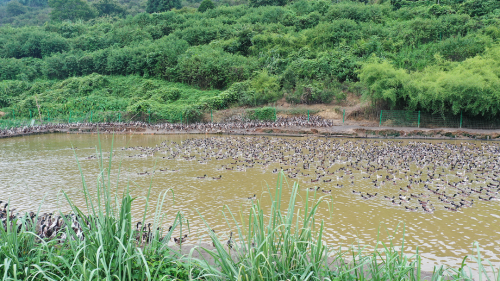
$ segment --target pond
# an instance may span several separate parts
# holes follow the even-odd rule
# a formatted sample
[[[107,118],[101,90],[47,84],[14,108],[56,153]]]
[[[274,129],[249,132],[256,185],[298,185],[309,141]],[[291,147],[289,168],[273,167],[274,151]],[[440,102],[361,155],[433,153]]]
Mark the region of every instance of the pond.
[[[233,224],[228,225],[226,205],[238,218],[240,213],[245,214],[254,194],[265,208],[270,202],[268,190],[274,191],[279,170],[283,169],[286,176],[283,199],[288,201],[294,181],[300,185],[301,201],[298,205],[303,206],[307,190],[319,187],[317,196],[325,196],[325,202],[320,205],[317,218],[325,222],[325,241],[332,246],[347,246],[354,243],[374,245],[378,239],[387,243],[392,236],[396,245],[401,245],[404,226],[405,238],[404,245],[406,253],[415,253],[417,246],[423,258],[423,270],[432,270],[433,265],[440,264],[459,266],[464,256],[472,253],[472,242],[479,242],[484,257],[498,266],[500,262],[500,204],[498,195],[500,172],[500,145],[495,142],[485,142],[343,139],[308,137],[296,138],[244,136],[176,135],[115,135],[114,142],[111,178],[120,191],[129,186],[132,195],[137,198],[133,205],[134,219],[140,220],[145,208],[146,197],[151,186],[148,220],[153,217],[157,199],[168,191],[166,203],[162,211],[166,216],[164,228],[168,228],[177,212],[181,211],[189,221],[190,242],[208,241],[201,215],[217,233],[228,233],[235,230]],[[11,207],[19,211],[53,212],[60,208],[65,212],[69,211],[62,190],[80,207],[85,207],[82,184],[77,158],[86,181],[91,190],[95,189],[99,164],[95,158],[99,143],[99,136],[88,134],[50,134],[0,140],[0,200],[10,200]],[[113,135],[100,135],[100,141],[106,166],[113,139]]]

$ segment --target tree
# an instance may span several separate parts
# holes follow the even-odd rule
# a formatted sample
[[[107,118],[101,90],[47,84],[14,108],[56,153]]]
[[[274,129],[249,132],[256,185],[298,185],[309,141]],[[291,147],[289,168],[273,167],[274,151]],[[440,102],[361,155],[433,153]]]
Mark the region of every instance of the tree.
[[[466,13],[473,17],[486,15],[487,14],[492,11],[499,8],[499,2],[495,0],[467,0],[461,4],[461,10]]]
[[[23,14],[27,11],[25,6],[20,3],[17,0],[13,0],[8,3],[6,7],[7,13],[12,16],[15,16]]]
[[[121,16],[125,14],[125,9],[119,5],[116,1],[112,0],[101,0],[97,2],[92,4],[92,5],[96,10],[99,16],[110,15],[114,15]]]
[[[203,0],[198,8],[198,11],[202,13],[210,9],[214,9],[215,7],[214,3],[210,0]]]
[[[398,10],[403,7],[406,3],[406,1],[404,0],[390,0],[390,4],[393,6],[393,10]]]
[[[82,0],[48,0],[49,7],[53,8],[51,12],[51,18],[54,20],[75,20],[77,19],[88,20],[96,16],[96,12],[86,1]]]
[[[250,5],[254,7],[263,6],[284,6],[287,2],[287,0],[250,0]]]
[[[173,8],[180,9],[181,7],[181,1],[179,0],[148,0],[146,10],[146,12],[151,13],[168,11],[172,9]]]
[[[26,6],[33,7],[46,7],[48,3],[48,0],[19,0],[20,3]]]

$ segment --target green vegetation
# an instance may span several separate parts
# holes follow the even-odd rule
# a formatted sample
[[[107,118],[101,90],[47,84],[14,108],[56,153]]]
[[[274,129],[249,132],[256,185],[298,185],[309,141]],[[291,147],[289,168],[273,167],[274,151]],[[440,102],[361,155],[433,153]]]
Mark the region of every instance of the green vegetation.
[[[198,11],[202,13],[210,9],[214,9],[215,7],[214,3],[210,0],[203,0],[200,4],[199,8],[198,6]]]
[[[163,12],[171,10],[173,8],[177,8],[177,9],[181,8],[181,4],[180,0],[148,0],[146,10],[148,13]]]
[[[251,120],[256,120],[275,121],[276,119],[276,115],[277,113],[275,108],[269,107],[261,107],[263,108],[247,109],[246,112],[246,116]]]
[[[443,60],[441,56],[436,56],[436,63],[419,71],[408,73],[385,62],[376,61],[365,65],[361,71],[360,78],[370,88],[370,94],[373,99],[385,101],[395,108],[400,107],[416,110],[427,110],[433,112],[449,112],[453,114],[459,114],[465,112],[473,116],[483,116],[489,119],[495,119],[500,113],[500,93],[497,89],[500,85],[500,78],[498,74],[500,70],[500,47],[495,46],[487,50],[483,55],[467,59],[460,63]]]
[[[49,0],[48,3],[52,9],[51,14],[51,18],[54,20],[76,20],[80,19],[84,20],[88,20],[95,17],[96,13],[86,1],[82,0]]]
[[[180,212],[175,217],[171,229],[165,233],[160,230],[154,232],[150,243],[143,245],[138,244],[131,212],[134,200],[129,193],[129,186],[122,187],[113,185],[110,177],[112,159],[107,166],[102,158],[102,154],[98,150],[99,174],[95,191],[90,191],[82,174],[83,192],[86,204],[82,210],[75,206],[70,198],[63,194],[73,211],[77,216],[85,238],[81,239],[70,226],[58,234],[65,234],[68,239],[41,239],[35,235],[35,226],[28,217],[7,219],[5,226],[0,227],[0,272],[4,280],[188,280],[196,279],[211,280],[369,280],[421,280],[421,259],[418,254],[408,255],[403,252],[404,247],[397,247],[391,239],[390,243],[378,242],[375,248],[355,246],[346,251],[332,249],[323,242],[324,221],[315,221],[315,213],[319,207],[332,207],[331,197],[326,196],[319,198],[317,193],[307,191],[302,207],[298,208],[299,186],[294,183],[288,204],[283,206],[282,192],[287,186],[284,174],[280,174],[275,190],[268,188],[271,205],[269,213],[265,213],[258,199],[252,202],[245,216],[235,216],[228,208],[223,209],[229,228],[234,230],[238,238],[233,238],[232,251],[228,251],[226,237],[220,237],[210,230],[210,222],[205,221],[207,233],[214,243],[215,250],[197,247],[184,257],[167,245],[174,231],[186,232],[186,221]],[[472,272],[468,268],[466,260],[477,263],[480,276],[490,275],[488,280],[500,280],[499,269],[492,268],[489,274],[484,266],[488,261],[482,260],[478,249],[477,256],[467,257],[459,269],[436,267],[431,280],[473,280]],[[163,206],[170,190],[160,195],[155,208],[149,208],[149,194],[146,198],[146,207],[142,216],[143,223],[149,209],[155,209],[152,230],[164,224]],[[193,251],[205,251],[213,258],[212,262],[191,257]],[[66,224],[71,225],[69,218],[64,217]],[[388,236],[395,236],[397,229]],[[116,194],[119,189],[124,195]]]
[[[231,100],[227,93],[216,90],[204,91],[178,83],[168,82],[164,80],[148,79],[137,76],[103,76],[96,73],[88,76],[76,78],[71,78],[61,81],[50,80],[42,82],[16,81],[1,84],[0,92],[8,92],[13,94],[0,100],[0,105],[14,103],[19,105],[5,112],[11,117],[23,118],[38,117],[38,105],[44,119],[51,118],[63,118],[67,121],[70,115],[74,122],[84,115],[88,121],[90,112],[93,111],[93,122],[105,121],[95,113],[102,112],[124,112],[122,121],[126,121],[125,112],[140,114],[153,113],[153,121],[159,121],[180,122],[181,118],[195,120],[202,114],[202,109],[213,107],[217,108],[218,102]],[[119,121],[116,116],[112,120]]]
[[[500,113],[500,96],[495,90],[500,83],[499,72],[500,2],[492,0],[476,0],[408,1],[404,0],[378,1],[310,1],[252,0],[244,4],[227,1],[213,8],[211,0],[184,2],[169,0],[151,0],[133,8],[124,1],[104,0],[89,2],[82,0],[63,0],[37,1],[18,0],[2,5],[0,13],[11,14],[8,18],[20,20],[47,6],[51,7],[50,20],[42,26],[0,26],[0,111],[20,110],[37,95],[48,95],[45,90],[51,90],[52,108],[64,108],[71,98],[57,95],[51,85],[67,85],[76,79],[91,80],[97,75],[108,81],[115,81],[121,76],[123,85],[131,85],[139,80],[147,80],[157,84],[182,83],[176,85],[194,93],[188,102],[176,102],[175,107],[182,106],[178,111],[194,111],[192,122],[205,110],[226,108],[230,106],[265,106],[284,98],[287,102],[296,104],[327,103],[344,100],[348,91],[364,95],[382,108],[417,110],[445,114],[459,114],[497,118]],[[103,95],[108,100],[121,100],[119,110],[133,110],[133,114],[162,107],[159,119],[174,120],[166,111],[174,106],[171,99],[145,97],[143,92],[128,91],[126,98],[115,88],[107,88],[107,93],[73,89],[71,94],[80,98]],[[145,8],[151,13],[140,13]]]
[[[129,194],[129,185],[120,190],[125,193],[120,198],[115,192],[116,186],[112,186],[110,177],[111,159],[107,167],[102,160],[102,153],[97,152],[101,157],[99,163],[100,176],[97,180],[96,193],[90,192],[82,173],[82,192],[86,200],[86,207],[82,209],[77,208],[68,197],[64,195],[74,214],[78,215],[78,221],[83,231],[85,239],[81,240],[72,227],[67,227],[64,232],[67,238],[62,243],[60,237],[51,240],[41,239],[35,234],[36,225],[26,216],[12,220],[8,217],[5,225],[1,224],[0,231],[1,244],[0,251],[2,280],[109,280],[113,279],[122,280],[165,280],[164,276],[169,276],[169,280],[176,278],[187,280],[191,274],[197,274],[177,261],[174,253],[170,252],[164,244],[160,244],[158,232],[154,241],[142,248],[136,242],[135,228],[132,222],[131,206],[133,199]],[[167,194],[163,194],[163,201],[158,202],[154,222],[155,229],[162,223],[161,208]],[[182,218],[178,214],[173,223],[173,228],[178,226]],[[72,224],[70,217],[63,217],[67,226]],[[166,233],[165,238],[169,241],[172,231]],[[58,215],[64,215],[60,211]]]

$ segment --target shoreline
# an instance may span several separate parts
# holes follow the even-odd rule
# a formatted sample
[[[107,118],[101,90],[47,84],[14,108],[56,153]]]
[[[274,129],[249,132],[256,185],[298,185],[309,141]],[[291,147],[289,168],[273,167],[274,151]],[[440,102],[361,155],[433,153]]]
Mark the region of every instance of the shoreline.
[[[38,126],[27,129],[25,128],[16,128],[8,130],[0,131],[0,139],[5,138],[21,137],[42,134],[60,133],[73,134],[93,134],[97,133],[104,134],[145,135],[170,135],[189,134],[261,136],[302,137],[312,136],[330,138],[355,138],[378,139],[410,139],[433,140],[470,140],[493,141],[500,141],[500,130],[488,130],[449,128],[435,128],[391,127],[379,127],[357,126],[350,125],[325,127],[305,126],[287,126],[278,128],[274,127],[265,126],[247,129],[215,130],[183,130],[155,129],[155,125],[130,125],[124,124],[110,125],[106,123],[97,123],[90,126],[87,124],[75,124],[65,128],[61,128],[60,125],[52,125],[56,128],[42,128],[46,126]]]

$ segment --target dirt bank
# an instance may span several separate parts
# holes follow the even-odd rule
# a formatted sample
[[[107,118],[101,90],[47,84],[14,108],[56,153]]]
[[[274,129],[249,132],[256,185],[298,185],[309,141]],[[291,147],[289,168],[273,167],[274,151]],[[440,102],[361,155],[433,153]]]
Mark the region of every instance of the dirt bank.
[[[181,134],[214,134],[237,135],[262,135],[285,136],[311,136],[334,137],[361,138],[421,139],[451,139],[472,140],[476,139],[481,140],[500,140],[500,130],[452,129],[454,128],[427,129],[421,128],[421,129],[402,127],[381,127],[352,125],[325,127],[303,127],[295,126],[283,128],[265,128],[225,130],[212,131],[208,132],[199,130],[164,130],[130,126],[107,126],[103,125],[99,127],[75,126],[69,128],[59,129],[41,130],[34,132],[22,132],[5,135],[1,135],[0,138],[25,136],[35,134],[53,133],[82,134],[108,133],[123,134],[156,135]]]

